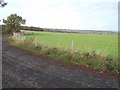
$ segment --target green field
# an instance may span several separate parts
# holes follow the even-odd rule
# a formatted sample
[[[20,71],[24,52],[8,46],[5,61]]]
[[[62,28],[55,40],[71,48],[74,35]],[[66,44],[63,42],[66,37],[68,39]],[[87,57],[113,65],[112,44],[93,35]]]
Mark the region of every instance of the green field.
[[[118,57],[118,35],[113,35],[97,34],[88,34],[72,33],[64,33],[48,32],[43,32],[31,31],[34,33],[30,34],[24,36],[27,37],[35,37],[35,42],[39,43],[39,44],[48,46],[49,47],[56,47],[62,49],[71,49],[72,47],[72,40],[74,40],[75,44],[75,50],[78,51],[84,52],[93,50],[97,52],[103,54],[101,55],[116,57],[114,58]]]

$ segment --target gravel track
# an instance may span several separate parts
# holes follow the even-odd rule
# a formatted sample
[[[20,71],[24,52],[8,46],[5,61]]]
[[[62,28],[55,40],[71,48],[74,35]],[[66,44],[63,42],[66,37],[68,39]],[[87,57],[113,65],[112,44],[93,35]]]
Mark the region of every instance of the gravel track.
[[[41,57],[41,58],[34,55],[28,54],[25,52],[19,49],[13,47],[9,47],[9,46],[7,43],[7,42],[6,38],[3,38],[3,45],[2,64],[2,87],[5,88],[118,88],[118,78],[116,77],[112,77],[104,76],[98,73],[96,73],[86,70],[82,68],[71,68],[66,66],[66,67],[59,65],[55,62],[51,60],[45,59]]]

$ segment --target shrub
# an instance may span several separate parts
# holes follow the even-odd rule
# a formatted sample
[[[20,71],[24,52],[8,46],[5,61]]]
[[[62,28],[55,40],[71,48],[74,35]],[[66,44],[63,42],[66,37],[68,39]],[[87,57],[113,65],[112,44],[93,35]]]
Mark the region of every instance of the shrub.
[[[107,57],[106,60],[107,61],[105,65],[106,65],[106,69],[110,71],[111,71],[115,70],[116,64],[114,63],[112,58],[111,57]]]

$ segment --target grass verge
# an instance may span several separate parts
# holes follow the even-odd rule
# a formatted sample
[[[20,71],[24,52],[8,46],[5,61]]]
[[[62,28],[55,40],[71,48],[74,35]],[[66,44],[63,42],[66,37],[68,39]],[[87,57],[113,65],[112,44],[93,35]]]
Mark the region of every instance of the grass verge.
[[[60,49],[53,47],[55,48],[51,48],[47,46],[43,46],[39,44],[37,44],[34,42],[34,38],[23,38],[13,37],[9,39],[9,44],[16,47],[20,48],[24,50],[26,50],[30,52],[36,53],[40,55],[46,55],[46,56],[54,58],[56,60],[61,60],[67,63],[72,63],[86,65],[94,68],[95,69],[100,69],[104,71],[108,71],[115,72],[119,73],[120,71],[120,69],[118,69],[118,59],[110,57],[104,57],[98,54],[94,51],[84,52],[77,52],[70,50],[66,50]]]

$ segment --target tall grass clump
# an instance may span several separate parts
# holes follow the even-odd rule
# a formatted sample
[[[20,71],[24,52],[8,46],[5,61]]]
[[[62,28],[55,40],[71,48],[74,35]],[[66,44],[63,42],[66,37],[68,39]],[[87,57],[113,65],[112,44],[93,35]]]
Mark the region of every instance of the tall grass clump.
[[[106,57],[106,61],[105,66],[106,64],[106,69],[110,71],[114,71],[118,69],[118,63],[117,62],[115,63],[113,59],[110,57]]]

